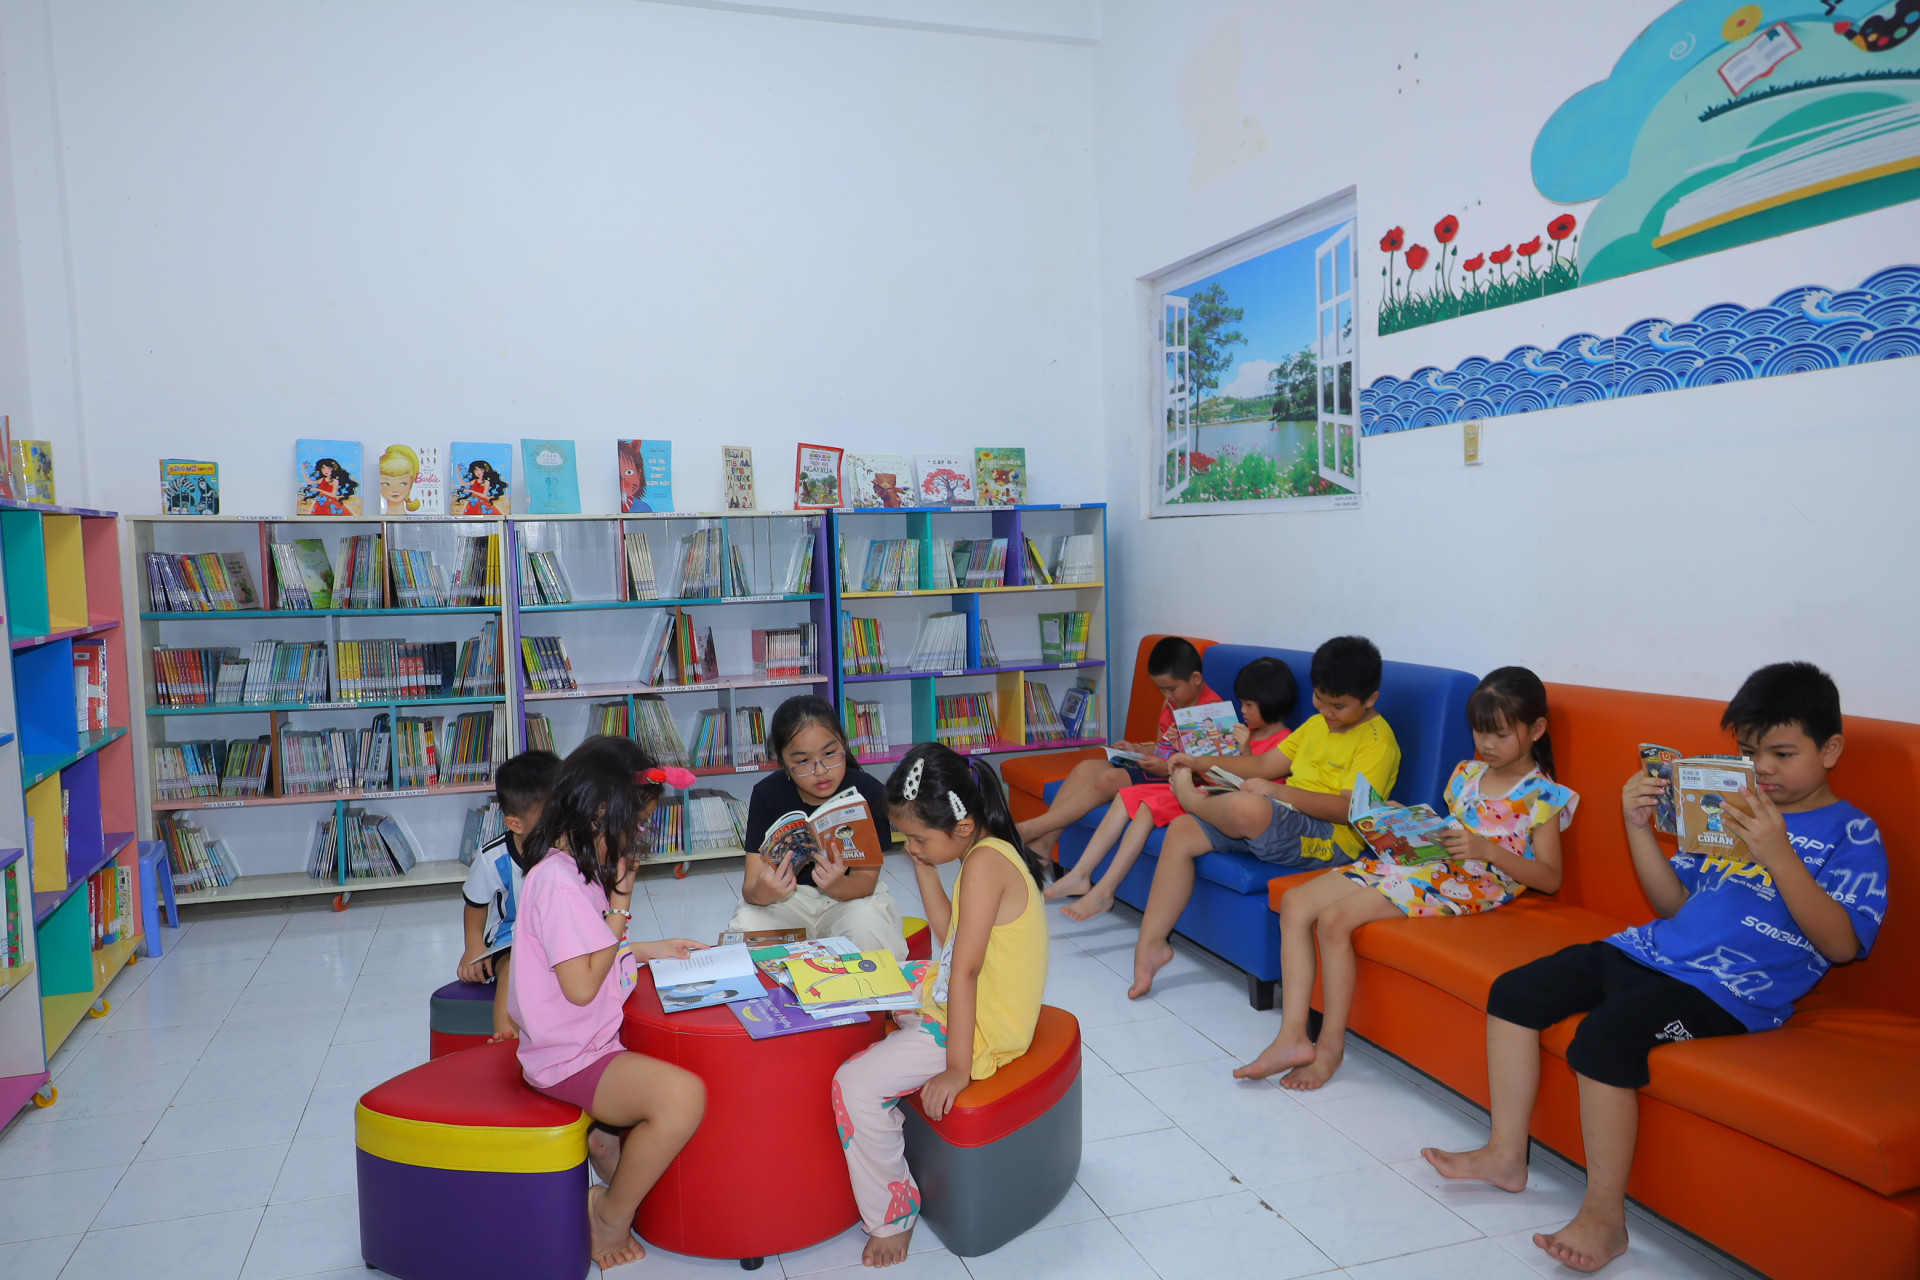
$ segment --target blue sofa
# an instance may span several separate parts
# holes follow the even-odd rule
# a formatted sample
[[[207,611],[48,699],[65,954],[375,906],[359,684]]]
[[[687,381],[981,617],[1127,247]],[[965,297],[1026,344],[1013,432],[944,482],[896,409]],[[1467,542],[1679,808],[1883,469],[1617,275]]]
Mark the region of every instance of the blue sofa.
[[[1280,972],[1278,917],[1269,906],[1267,884],[1284,872],[1249,855],[1218,851],[1197,859],[1194,896],[1177,924],[1177,932],[1248,973],[1249,1002],[1257,1009],[1271,1009]],[[1478,682],[1477,677],[1455,670],[1386,661],[1377,708],[1393,729],[1404,756],[1392,798],[1407,804],[1426,802],[1443,808],[1443,788],[1456,763],[1474,755],[1465,703]],[[1291,667],[1301,692],[1289,724],[1296,727],[1311,716],[1310,652],[1219,643],[1205,651],[1202,670],[1208,686],[1229,700],[1238,671],[1258,657],[1272,656]],[[1146,902],[1164,830],[1157,830],[1117,892],[1118,899],[1140,909]],[[1075,867],[1105,812],[1097,809],[1061,833],[1056,855],[1062,866]],[[1061,783],[1047,784],[1044,797],[1051,802]]]

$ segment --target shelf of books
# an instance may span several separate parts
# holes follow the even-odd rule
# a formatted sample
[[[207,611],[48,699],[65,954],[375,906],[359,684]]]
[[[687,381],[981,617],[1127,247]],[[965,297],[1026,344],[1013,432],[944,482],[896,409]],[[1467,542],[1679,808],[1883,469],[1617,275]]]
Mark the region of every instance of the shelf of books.
[[[839,621],[837,693],[856,749],[864,763],[897,761],[915,742],[940,741],[969,754],[1008,754],[1104,745],[1108,700],[1105,506],[1088,504],[1054,506],[842,509],[834,513],[833,532],[839,569],[834,604]]]
[[[46,1062],[84,1017],[107,1012],[104,990],[143,939],[135,807],[118,520],[113,513],[0,501],[0,560],[12,661],[0,665],[0,920],[0,1125],[34,1097],[52,1100]]]

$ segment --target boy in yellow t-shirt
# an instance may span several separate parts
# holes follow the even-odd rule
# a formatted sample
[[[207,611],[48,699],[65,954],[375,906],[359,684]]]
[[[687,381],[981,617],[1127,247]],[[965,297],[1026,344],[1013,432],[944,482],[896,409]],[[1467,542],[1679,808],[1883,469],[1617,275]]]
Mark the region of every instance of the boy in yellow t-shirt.
[[[1330,639],[1316,650],[1310,669],[1315,714],[1284,740],[1277,751],[1255,756],[1196,759],[1179,754],[1171,758],[1173,790],[1188,813],[1167,826],[1136,946],[1134,980],[1128,996],[1137,999],[1150,991],[1155,974],[1174,956],[1168,938],[1191,898],[1197,857],[1216,851],[1246,852],[1279,868],[1333,867],[1352,861],[1367,846],[1346,822],[1352,786],[1363,774],[1381,795],[1391,794],[1402,756],[1392,730],[1375,709],[1383,664],[1377,648],[1365,637],[1349,636]],[[1194,783],[1193,771],[1214,765],[1246,779],[1241,790],[1218,795],[1203,794]]]

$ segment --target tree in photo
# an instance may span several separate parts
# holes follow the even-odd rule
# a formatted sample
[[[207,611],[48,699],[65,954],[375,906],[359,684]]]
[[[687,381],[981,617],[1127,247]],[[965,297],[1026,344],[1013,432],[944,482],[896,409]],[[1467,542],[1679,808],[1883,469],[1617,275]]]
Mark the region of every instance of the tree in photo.
[[[1318,370],[1317,359],[1309,346],[1269,371],[1269,388],[1273,398],[1272,421],[1311,421],[1317,418],[1316,398]]]
[[[1188,341],[1190,376],[1193,386],[1193,401],[1197,403],[1219,388],[1223,374],[1232,362],[1229,347],[1246,344],[1247,340],[1239,330],[1228,328],[1244,319],[1244,308],[1228,306],[1228,296],[1222,285],[1214,283],[1195,293],[1188,300]]]
[[[922,486],[935,501],[934,505],[953,505],[964,497],[968,483],[967,477],[952,468],[940,467],[922,477]]]

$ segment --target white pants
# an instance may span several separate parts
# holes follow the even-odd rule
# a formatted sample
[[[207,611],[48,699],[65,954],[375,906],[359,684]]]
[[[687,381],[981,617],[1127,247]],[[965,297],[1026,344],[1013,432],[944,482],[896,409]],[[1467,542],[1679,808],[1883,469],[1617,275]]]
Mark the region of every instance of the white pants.
[[[741,903],[727,925],[728,932],[804,928],[809,938],[843,936],[854,942],[861,950],[888,950],[901,962],[908,958],[901,917],[884,880],[879,880],[870,896],[841,902],[803,883],[786,901],[764,907]]]

